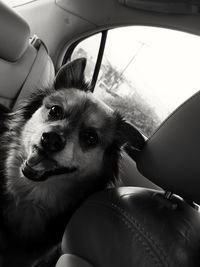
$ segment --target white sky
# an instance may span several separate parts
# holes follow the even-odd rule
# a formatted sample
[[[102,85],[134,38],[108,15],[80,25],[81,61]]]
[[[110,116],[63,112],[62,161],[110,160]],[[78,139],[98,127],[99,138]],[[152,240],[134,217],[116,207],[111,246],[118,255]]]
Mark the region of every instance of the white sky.
[[[121,28],[109,31],[105,52],[107,58],[119,71],[123,71],[126,66],[132,60],[131,64],[129,65],[124,74],[127,79],[130,80],[137,90],[147,100],[150,105],[154,106],[157,113],[161,118],[165,118],[167,115],[188,98],[200,89],[200,37],[193,35],[175,31],[159,28],[136,26],[131,27]],[[82,46],[93,55],[98,51],[97,44],[97,39],[93,37],[83,43]]]

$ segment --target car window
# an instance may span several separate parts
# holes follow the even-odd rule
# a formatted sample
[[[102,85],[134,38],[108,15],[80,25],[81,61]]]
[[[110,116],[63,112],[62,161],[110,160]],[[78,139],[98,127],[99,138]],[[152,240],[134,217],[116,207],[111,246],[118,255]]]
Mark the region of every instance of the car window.
[[[199,73],[200,63],[200,37],[190,34],[168,29],[152,27],[133,26],[109,30],[100,72],[94,93],[109,105],[114,108],[119,110],[123,115],[127,119],[140,129],[149,138],[160,124],[181,104],[192,95],[200,89],[200,77]],[[93,36],[79,43],[79,45],[75,50],[76,54],[78,49],[82,56],[86,55],[89,60],[88,66],[95,65],[98,50],[93,43],[93,39],[97,36]],[[86,78],[91,79],[91,74]]]

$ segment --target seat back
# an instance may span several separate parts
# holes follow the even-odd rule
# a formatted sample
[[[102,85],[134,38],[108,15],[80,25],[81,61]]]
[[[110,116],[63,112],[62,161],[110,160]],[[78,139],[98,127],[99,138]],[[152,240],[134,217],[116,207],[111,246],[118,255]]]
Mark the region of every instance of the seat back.
[[[39,44],[35,37],[31,40],[30,35],[30,29],[27,23],[16,13],[4,3],[0,1],[0,34],[1,38],[0,45],[0,103],[9,109],[17,106],[20,99],[26,97],[38,87],[42,87],[52,82],[54,75],[54,69],[53,64],[48,54],[49,53],[41,41]]]
[[[200,182],[200,166],[199,162],[200,140],[200,126],[199,122],[200,106],[200,92],[198,92],[177,109],[161,126],[155,133],[146,143],[136,161],[137,162],[137,166],[141,174],[167,191],[170,191],[178,195],[191,202],[193,201],[200,205],[200,196],[199,192]]]

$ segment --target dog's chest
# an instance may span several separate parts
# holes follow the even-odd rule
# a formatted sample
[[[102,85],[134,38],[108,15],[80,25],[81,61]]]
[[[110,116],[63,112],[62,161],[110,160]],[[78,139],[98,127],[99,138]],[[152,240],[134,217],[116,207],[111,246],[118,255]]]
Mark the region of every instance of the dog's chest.
[[[18,194],[9,202],[6,210],[5,215],[11,228],[15,231],[16,227],[18,229],[17,234],[23,240],[33,240],[45,238],[47,236],[52,225],[58,225],[62,224],[64,228],[72,213],[80,203],[83,198],[83,190],[77,186],[73,185],[73,183],[65,183],[64,185],[55,181],[51,181],[50,183],[42,184],[42,186],[33,187],[32,189],[26,192]]]

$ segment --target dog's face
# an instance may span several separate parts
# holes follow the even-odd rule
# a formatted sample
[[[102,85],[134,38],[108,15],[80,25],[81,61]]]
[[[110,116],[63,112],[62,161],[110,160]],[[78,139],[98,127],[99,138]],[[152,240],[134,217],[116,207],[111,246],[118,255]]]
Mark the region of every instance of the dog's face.
[[[44,97],[40,106],[27,121],[22,129],[21,136],[23,152],[23,161],[20,167],[20,175],[31,180],[38,181],[46,180],[52,176],[77,178],[99,175],[105,164],[105,153],[117,140],[116,136],[119,126],[122,121],[121,117],[102,102],[96,99],[88,89],[84,79],[85,60],[81,59],[73,62],[63,67],[59,72],[56,77],[54,86],[56,90],[53,90]],[[117,144],[118,151],[121,144]]]
[[[28,178],[38,180],[45,178],[47,175],[56,174],[63,172],[70,176],[75,176],[82,177],[99,173],[102,168],[103,160],[105,151],[113,142],[115,138],[117,123],[116,114],[102,103],[94,98],[91,93],[75,89],[68,89],[70,90],[61,89],[44,98],[42,106],[34,113],[30,120],[26,123],[22,132],[22,137],[26,160],[24,162],[22,169],[24,175]]]

